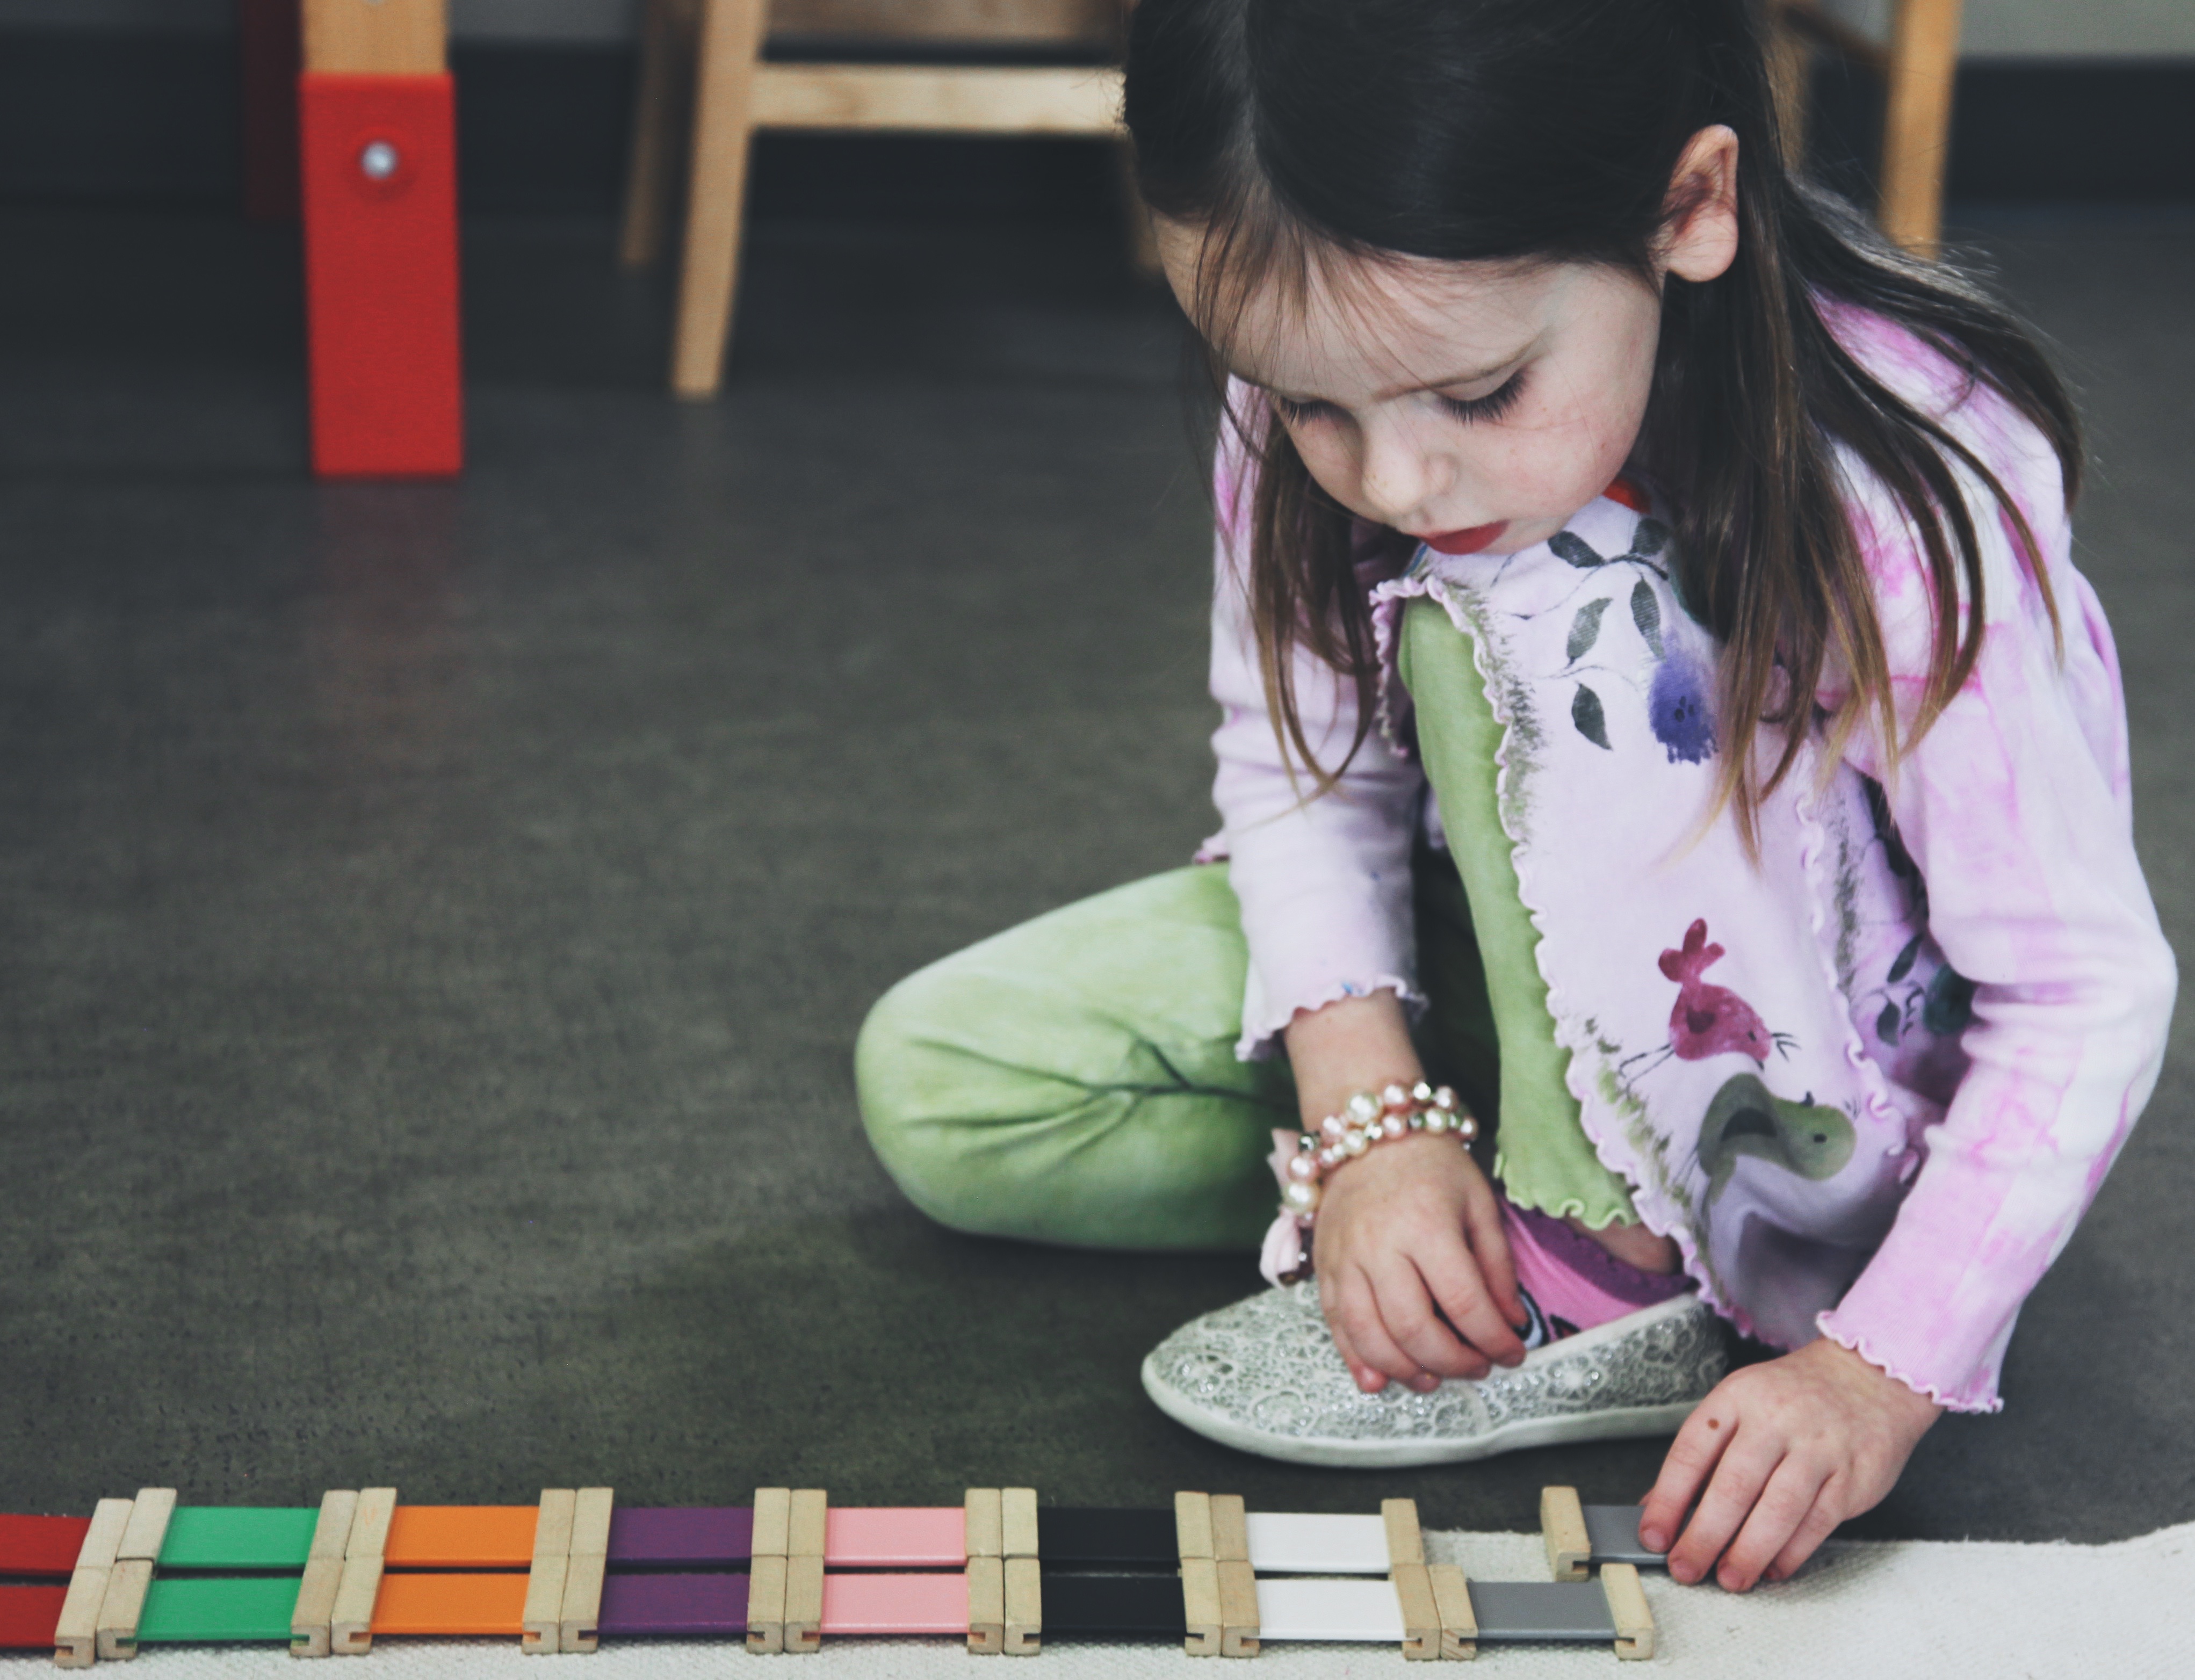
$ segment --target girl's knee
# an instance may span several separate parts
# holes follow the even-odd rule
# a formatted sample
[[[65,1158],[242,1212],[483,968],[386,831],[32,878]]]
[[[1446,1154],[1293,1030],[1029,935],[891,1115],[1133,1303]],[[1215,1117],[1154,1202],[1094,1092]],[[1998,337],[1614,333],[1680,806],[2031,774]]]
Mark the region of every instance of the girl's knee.
[[[951,1159],[957,1152],[952,1126],[940,1125],[939,1097],[949,1095],[952,1081],[940,1078],[940,1059],[952,1059],[932,1032],[940,992],[950,984],[936,965],[902,980],[873,1005],[857,1037],[855,1063],[858,1108],[872,1146],[892,1177],[928,1212],[932,1211],[924,1187],[949,1181]]]
[[[1001,1202],[1011,1202],[1018,1137],[1029,1127],[1047,1123],[1058,1104],[1043,1071],[1023,1066],[1005,1039],[1013,1035],[994,985],[949,958],[901,981],[873,1006],[856,1039],[856,1076],[860,1113],[872,1147],[890,1176],[922,1212],[953,1228],[983,1234],[1007,1234]]]
[[[1242,1091],[1173,1085],[1159,1063],[1143,1067],[1132,1037],[1080,1049],[1110,1072],[1076,1071],[1072,1024],[1016,1005],[978,973],[955,974],[949,966],[912,975],[875,1005],[856,1043],[856,1074],[862,1119],[879,1161],[915,1206],[942,1224],[973,1234],[1104,1247],[1197,1248],[1236,1246],[1270,1215],[1272,1182],[1262,1163],[1267,1105],[1261,1100],[1264,1070],[1242,1071]]]

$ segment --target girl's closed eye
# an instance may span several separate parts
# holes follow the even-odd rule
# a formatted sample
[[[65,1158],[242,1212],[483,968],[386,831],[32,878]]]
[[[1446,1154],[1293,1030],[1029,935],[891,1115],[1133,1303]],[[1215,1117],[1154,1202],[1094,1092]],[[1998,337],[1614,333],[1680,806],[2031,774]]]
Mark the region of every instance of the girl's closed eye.
[[[1489,423],[1499,420],[1512,410],[1524,391],[1525,370],[1520,367],[1495,389],[1480,397],[1466,399],[1442,395],[1437,399],[1444,410],[1453,417],[1468,423]]]
[[[1487,423],[1501,419],[1514,407],[1524,388],[1525,370],[1520,367],[1493,391],[1475,398],[1460,398],[1435,393],[1437,404],[1451,417],[1470,423]],[[1338,406],[1322,400],[1295,400],[1269,390],[1268,398],[1282,420],[1291,425],[1300,425],[1336,417],[1341,411]]]
[[[1312,421],[1333,417],[1338,411],[1334,405],[1318,400],[1301,400],[1286,397],[1269,391],[1268,395],[1275,410],[1285,423],[1293,425],[1305,424]]]

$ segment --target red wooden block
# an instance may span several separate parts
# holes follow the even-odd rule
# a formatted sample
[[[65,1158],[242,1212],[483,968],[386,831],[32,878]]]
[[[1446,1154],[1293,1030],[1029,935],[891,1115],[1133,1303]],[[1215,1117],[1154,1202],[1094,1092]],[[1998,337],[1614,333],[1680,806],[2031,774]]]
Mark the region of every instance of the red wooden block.
[[[25,1516],[0,1516],[0,1575],[36,1575],[69,1576],[72,1574],[85,1536],[90,1525],[89,1517]]]
[[[447,477],[462,470],[463,441],[453,80],[447,75],[384,76],[305,72],[299,82],[314,470],[322,477]]]
[[[60,1585],[0,1586],[0,1649],[52,1649],[67,1588]]]

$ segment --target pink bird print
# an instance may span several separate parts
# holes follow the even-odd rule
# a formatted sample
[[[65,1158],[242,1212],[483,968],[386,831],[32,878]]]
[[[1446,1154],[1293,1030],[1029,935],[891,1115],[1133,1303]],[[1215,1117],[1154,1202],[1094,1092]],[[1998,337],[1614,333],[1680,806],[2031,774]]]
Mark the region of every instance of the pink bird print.
[[[1707,943],[1707,923],[1703,918],[1695,920],[1687,931],[1681,949],[1664,950],[1658,958],[1661,971],[1680,987],[1670,1019],[1670,1047],[1679,1060],[1697,1061],[1730,1051],[1743,1052],[1765,1067],[1771,1049],[1778,1047],[1777,1039],[1752,1006],[1730,989],[1706,982],[1703,971],[1725,954],[1723,946]]]
[[[1771,1050],[1787,1055],[1797,1041],[1789,1034],[1770,1029],[1753,1007],[1729,988],[1708,983],[1703,972],[1726,953],[1722,945],[1708,943],[1707,922],[1702,918],[1693,921],[1680,948],[1662,951],[1657,961],[1662,973],[1679,986],[1679,996],[1671,1013],[1668,1043],[1628,1056],[1618,1066],[1618,1076],[1628,1088],[1673,1058],[1697,1062],[1731,1051],[1744,1054],[1765,1067]]]

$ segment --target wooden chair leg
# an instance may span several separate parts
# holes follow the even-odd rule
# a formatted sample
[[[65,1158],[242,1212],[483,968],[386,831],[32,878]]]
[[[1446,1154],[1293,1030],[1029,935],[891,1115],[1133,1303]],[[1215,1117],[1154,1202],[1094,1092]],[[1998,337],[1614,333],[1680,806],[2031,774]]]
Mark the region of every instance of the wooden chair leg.
[[[671,210],[676,150],[690,102],[694,24],[694,0],[648,0],[643,17],[635,112],[619,245],[619,262],[628,268],[647,268],[660,259]]]
[[[741,240],[746,178],[752,147],[753,83],[766,26],[767,0],[703,0],[700,20],[693,154],[672,371],[672,390],[682,398],[706,400],[719,391],[732,315]]]
[[[1940,247],[1941,216],[1961,18],[1961,0],[1899,0],[1893,21],[1883,148],[1881,222],[1889,238],[1918,254],[1933,257]]]
[[[1806,162],[1809,133],[1811,84],[1817,44],[1791,21],[1788,5],[1772,5],[1768,15],[1768,54],[1770,78],[1777,119],[1783,157],[1787,168],[1796,171]]]

